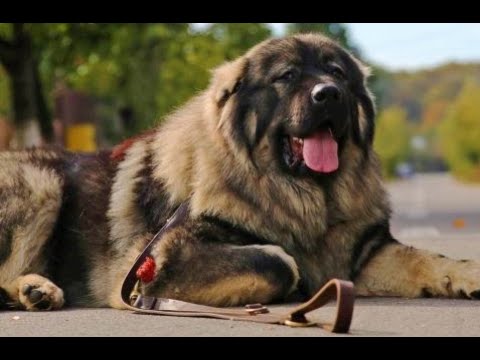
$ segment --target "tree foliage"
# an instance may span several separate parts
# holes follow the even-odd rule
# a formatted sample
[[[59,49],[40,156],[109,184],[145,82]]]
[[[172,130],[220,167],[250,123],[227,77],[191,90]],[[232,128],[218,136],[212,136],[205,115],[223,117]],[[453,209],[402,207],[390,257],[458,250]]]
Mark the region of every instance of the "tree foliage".
[[[418,123],[422,122],[424,118],[425,112],[431,106],[442,106],[440,105],[432,105],[437,102],[446,102],[451,103],[460,92],[466,78],[470,79],[480,83],[480,64],[462,64],[450,63],[434,68],[415,71],[388,72],[382,77],[383,85],[381,91],[383,95],[379,104],[382,107],[397,106],[404,108],[410,121]],[[446,114],[441,114],[441,117]]]
[[[479,104],[480,94],[480,86],[471,81],[466,81],[460,93],[451,107],[449,112],[445,119],[439,128],[439,139],[444,156],[454,175],[466,181],[480,181],[480,108]]]
[[[207,33],[212,35],[213,39],[219,42],[219,46],[223,49],[223,55],[226,60],[231,60],[241,55],[253,46],[269,37],[271,34],[271,30],[267,24],[259,23],[216,23],[207,28]]]
[[[387,177],[394,177],[396,166],[407,159],[410,152],[410,131],[406,113],[403,109],[396,107],[390,107],[382,111],[379,115],[377,121],[376,136],[375,138],[374,147],[381,160],[384,175]]]
[[[61,84],[87,93],[99,100],[104,131],[114,141],[149,127],[174,108],[207,85],[210,75],[209,70],[224,61],[232,59],[244,52],[248,48],[271,35],[271,29],[265,24],[213,24],[201,31],[195,31],[190,24],[183,23],[169,24],[127,24],[58,23],[54,24],[24,24],[23,29],[31,40],[34,53],[47,102],[51,110],[56,87]],[[8,82],[3,75],[4,71],[0,69],[0,113],[12,113],[14,109],[3,101],[8,95],[6,88]],[[128,109],[132,119],[119,131],[114,131],[111,123],[124,109]],[[0,45],[11,38],[13,28],[11,24],[0,24]]]
[[[287,26],[287,34],[304,33],[310,33],[308,32],[318,33],[319,32],[325,35],[330,37],[336,41],[341,45],[346,47],[358,55],[358,50],[354,43],[352,42],[347,28],[344,24],[338,23],[292,23]]]

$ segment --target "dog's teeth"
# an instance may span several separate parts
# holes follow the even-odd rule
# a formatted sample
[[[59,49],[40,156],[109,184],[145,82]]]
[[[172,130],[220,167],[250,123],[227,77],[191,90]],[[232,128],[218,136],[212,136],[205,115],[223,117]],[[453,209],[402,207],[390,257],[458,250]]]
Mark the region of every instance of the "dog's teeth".
[[[292,138],[292,139],[294,143],[302,145],[300,144],[303,144],[303,139],[295,137]]]

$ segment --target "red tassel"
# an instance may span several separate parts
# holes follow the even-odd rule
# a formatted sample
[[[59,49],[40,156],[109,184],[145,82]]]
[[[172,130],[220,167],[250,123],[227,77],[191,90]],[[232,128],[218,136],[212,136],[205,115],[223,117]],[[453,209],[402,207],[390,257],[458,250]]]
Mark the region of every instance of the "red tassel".
[[[138,269],[136,273],[137,278],[141,280],[142,282],[146,283],[150,282],[154,279],[156,267],[155,261],[151,256],[147,257],[143,263]]]

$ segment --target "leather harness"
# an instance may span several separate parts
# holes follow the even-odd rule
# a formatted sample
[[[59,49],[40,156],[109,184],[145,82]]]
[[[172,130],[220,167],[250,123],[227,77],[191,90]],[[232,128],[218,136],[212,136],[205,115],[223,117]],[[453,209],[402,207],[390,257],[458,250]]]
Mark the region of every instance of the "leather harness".
[[[126,307],[138,313],[144,313],[162,315],[190,317],[202,317],[241,321],[248,321],[269,324],[276,324],[296,327],[317,326],[329,331],[337,333],[348,333],[352,317],[355,297],[353,284],[348,281],[333,279],[328,282],[308,301],[296,307],[285,314],[272,313],[269,309],[261,304],[250,304],[242,308],[221,308],[202,305],[166,298],[158,298],[141,294],[138,290],[139,280],[136,275],[137,271],[146,259],[155,243],[160,240],[166,232],[182,223],[189,215],[189,202],[184,202],[177,209],[158,233],[152,239],[137,259],[125,278],[121,291],[121,296]],[[336,298],[336,314],[333,323],[317,323],[309,321],[304,315],[321,307]]]

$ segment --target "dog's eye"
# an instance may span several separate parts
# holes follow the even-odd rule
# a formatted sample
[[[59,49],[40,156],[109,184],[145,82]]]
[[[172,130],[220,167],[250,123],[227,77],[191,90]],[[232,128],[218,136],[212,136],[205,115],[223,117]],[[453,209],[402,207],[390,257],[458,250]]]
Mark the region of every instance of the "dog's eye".
[[[274,82],[282,81],[287,82],[292,81],[295,77],[296,75],[294,71],[293,70],[289,70],[287,71],[286,71],[279,76],[277,76],[274,80]]]
[[[332,65],[329,69],[329,73],[336,77],[340,79],[345,79],[346,77],[344,70],[340,67],[336,65]]]

